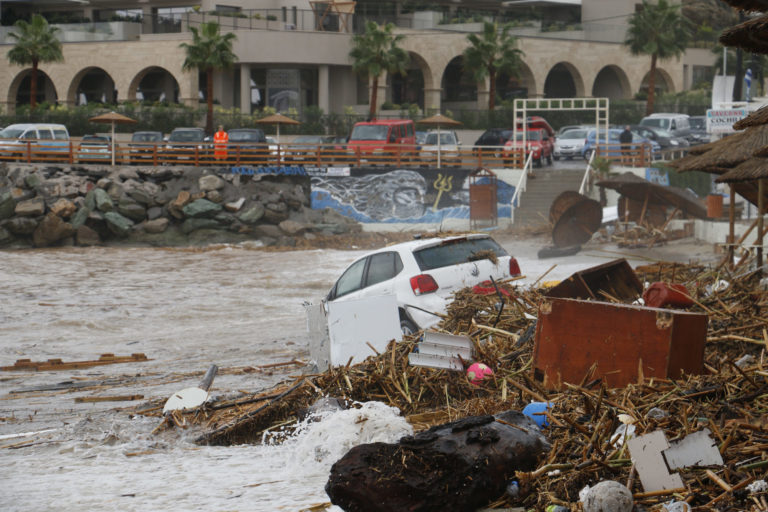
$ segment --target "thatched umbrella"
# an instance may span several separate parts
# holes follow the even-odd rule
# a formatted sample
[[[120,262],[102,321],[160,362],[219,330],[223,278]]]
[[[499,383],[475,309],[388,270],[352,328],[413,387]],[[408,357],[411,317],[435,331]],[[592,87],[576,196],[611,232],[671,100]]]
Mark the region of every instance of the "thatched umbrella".
[[[713,172],[717,174],[721,174],[752,157],[758,150],[768,146],[768,125],[763,125],[752,127],[709,144],[709,149],[701,154],[682,158],[669,164],[680,172],[696,171]]]
[[[137,120],[128,117],[113,111],[108,113],[102,114],[89,119],[89,121],[99,123],[106,123],[111,124],[111,165],[115,166],[115,124],[132,124],[137,123]]]
[[[438,114],[422,119],[417,123],[424,125],[437,127],[437,167],[441,168],[441,149],[440,126],[460,126],[462,123],[439,113]]]
[[[597,182],[598,186],[615,190],[624,196],[647,205],[649,203],[673,207],[699,218],[706,218],[707,214],[706,209],[699,199],[686,190],[675,187],[657,185],[635,175],[631,171],[621,175]],[[641,223],[643,215],[641,215]]]
[[[764,15],[739,24],[724,30],[718,40],[725,46],[740,48],[752,53],[759,53],[764,54],[768,53],[768,15]]]
[[[276,113],[263,118],[256,121],[256,123],[261,124],[272,124],[277,126],[276,136],[276,140],[279,145],[280,131],[280,124],[297,125],[301,123],[280,113]]]
[[[746,11],[768,11],[768,0],[722,0],[726,3],[730,5],[735,8]]]
[[[733,124],[733,128],[737,130],[742,130],[746,128],[766,124],[768,124],[768,106],[764,106],[748,115],[748,116],[740,120]]]
[[[768,187],[765,186],[768,179],[768,159],[759,157],[755,157],[745,162],[728,172],[719,177],[716,181],[724,183],[739,184],[743,186],[750,185],[756,188],[758,213],[757,224],[757,267],[761,269],[763,260],[763,252],[764,230],[763,217],[766,212],[766,207],[768,204]]]

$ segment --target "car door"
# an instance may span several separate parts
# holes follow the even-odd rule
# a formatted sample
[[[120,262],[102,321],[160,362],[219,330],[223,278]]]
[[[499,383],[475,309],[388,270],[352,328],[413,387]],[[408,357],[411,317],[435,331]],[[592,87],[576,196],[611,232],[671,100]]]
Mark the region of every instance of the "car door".
[[[329,300],[336,302],[357,299],[364,297],[394,294],[394,278],[403,268],[403,264],[398,254],[393,251],[386,251],[371,255],[352,264],[340,277],[329,296]]]

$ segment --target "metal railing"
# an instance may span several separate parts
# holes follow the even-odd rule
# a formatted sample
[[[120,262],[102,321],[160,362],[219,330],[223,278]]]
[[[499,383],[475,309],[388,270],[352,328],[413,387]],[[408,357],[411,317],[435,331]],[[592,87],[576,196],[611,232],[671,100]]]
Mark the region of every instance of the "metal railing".
[[[510,202],[511,210],[511,222],[514,222],[514,217],[515,209],[519,207],[521,193],[525,191],[527,187],[527,181],[528,175],[532,170],[533,153],[532,152],[527,155],[521,174]]]
[[[579,189],[579,194],[584,195],[587,191],[587,187],[590,182],[589,178],[593,169],[592,165],[595,157],[594,151],[590,156],[590,157],[587,163],[586,167]]]

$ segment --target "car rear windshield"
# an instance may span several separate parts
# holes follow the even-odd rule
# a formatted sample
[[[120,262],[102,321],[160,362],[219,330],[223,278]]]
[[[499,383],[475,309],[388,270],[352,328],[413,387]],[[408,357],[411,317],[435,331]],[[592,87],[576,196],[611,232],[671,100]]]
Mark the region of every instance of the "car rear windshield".
[[[646,118],[641,121],[642,126],[643,125],[660,128],[668,130],[670,126],[670,119],[666,118]]]
[[[132,137],[132,141],[143,142],[156,142],[162,140],[162,135],[154,133],[134,133]]]
[[[256,132],[237,132],[233,131],[229,133],[229,142],[241,142],[246,141],[259,142],[264,141],[263,136]]]
[[[366,140],[385,141],[387,138],[388,126],[384,125],[359,125],[354,127],[349,140]]]
[[[204,140],[204,135],[202,131],[188,130],[190,131],[173,131],[169,138],[170,141],[183,142],[195,142]]]
[[[425,248],[414,252],[414,256],[421,270],[428,270],[484,259],[491,259],[509,255],[496,241],[490,238],[475,238],[463,239],[447,240],[439,245]]]

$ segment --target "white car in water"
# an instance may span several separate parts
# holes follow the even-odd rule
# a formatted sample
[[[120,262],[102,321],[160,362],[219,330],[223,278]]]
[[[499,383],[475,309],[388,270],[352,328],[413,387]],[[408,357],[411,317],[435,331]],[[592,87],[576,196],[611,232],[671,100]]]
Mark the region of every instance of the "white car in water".
[[[402,333],[408,334],[430,327],[440,321],[439,314],[444,314],[454,292],[466,287],[480,284],[491,279],[502,280],[521,274],[517,260],[509,255],[493,238],[483,233],[441,238],[419,239],[392,245],[367,254],[356,260],[344,271],[326,297],[328,304],[377,296],[394,295],[396,299]]]

